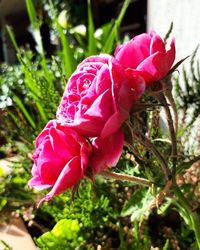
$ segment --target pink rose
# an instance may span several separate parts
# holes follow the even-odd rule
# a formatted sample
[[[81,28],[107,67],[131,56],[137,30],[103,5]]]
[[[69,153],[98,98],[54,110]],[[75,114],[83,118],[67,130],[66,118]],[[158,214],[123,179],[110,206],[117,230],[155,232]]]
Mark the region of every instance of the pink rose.
[[[125,71],[114,58],[108,55],[101,55],[99,56],[92,56],[84,60],[77,68],[77,70],[73,73],[68,82],[59,107],[57,113],[57,118],[67,126],[74,128],[83,135],[89,137],[95,137],[100,136],[103,138],[112,134],[118,131],[124,121],[128,118],[130,110],[134,103],[144,93],[145,83],[141,77],[130,77],[125,74]]]
[[[144,78],[147,84],[160,80],[166,76],[172,66],[175,59],[175,43],[173,38],[170,45],[170,49],[166,51],[164,42],[159,35],[154,32],[149,33],[151,34],[144,33],[140,35],[136,36],[131,40],[125,44],[118,46],[115,52],[115,57],[119,62],[128,72],[128,74],[140,75]]]
[[[75,185],[83,177],[88,164],[89,157],[91,152],[91,145],[85,138],[81,136],[71,129],[62,126],[55,120],[50,120],[44,129],[37,138],[35,143],[36,149],[33,155],[34,164],[32,170],[32,178],[29,182],[30,186],[40,190],[44,189],[51,188],[51,190],[41,201],[41,202],[50,200],[53,196],[65,192],[69,188]]]
[[[92,170],[92,174],[94,175],[100,172],[101,171],[106,169],[110,167],[116,166],[117,162],[118,162],[122,152],[124,143],[124,135],[122,129],[119,130],[113,134],[103,139],[100,137],[95,138],[92,140],[93,152],[92,154],[89,162],[89,166]]]

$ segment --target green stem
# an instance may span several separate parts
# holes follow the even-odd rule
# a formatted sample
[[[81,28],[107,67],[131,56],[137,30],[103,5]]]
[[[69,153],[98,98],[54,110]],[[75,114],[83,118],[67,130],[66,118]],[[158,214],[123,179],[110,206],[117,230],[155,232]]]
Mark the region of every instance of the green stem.
[[[164,105],[165,115],[166,113],[167,122],[169,129],[171,138],[172,146],[172,159],[173,167],[172,174],[173,180],[174,180],[176,172],[177,150],[177,145],[175,129],[174,128],[172,116],[167,102],[165,96],[164,97],[163,93],[159,93],[158,95],[157,93],[157,99]]]
[[[170,90],[166,90],[165,92],[164,90],[164,93],[168,100],[172,109],[174,117],[174,124],[175,134],[177,133],[178,129],[178,116],[176,106],[174,99]]]
[[[146,179],[138,177],[132,176],[126,174],[116,173],[109,171],[105,170],[98,173],[98,174],[104,177],[114,179],[116,180],[127,181],[133,182],[140,185],[147,186],[151,187],[153,184],[153,183]]]
[[[169,169],[167,164],[164,158],[157,149],[151,142],[147,137],[138,131],[133,130],[132,127],[131,123],[128,121],[127,120],[126,124],[130,130],[132,138],[139,142],[139,143],[145,147],[151,152],[154,154],[154,155],[158,160],[159,161],[165,175],[167,180],[171,180],[172,176],[170,169]]]
[[[195,235],[198,248],[200,249],[200,229],[197,214],[194,212],[192,210],[187,200],[184,196],[180,189],[177,185],[174,185],[174,193],[178,199],[179,202],[184,209],[187,215],[187,219],[189,220],[189,223],[191,227],[194,232]]]

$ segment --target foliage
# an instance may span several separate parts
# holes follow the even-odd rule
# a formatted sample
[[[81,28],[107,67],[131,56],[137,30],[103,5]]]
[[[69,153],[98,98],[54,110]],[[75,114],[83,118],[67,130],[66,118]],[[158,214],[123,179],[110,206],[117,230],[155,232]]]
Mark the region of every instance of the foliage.
[[[1,174],[0,175],[0,181],[1,179],[0,188],[0,212],[4,210],[6,207],[6,211],[11,211],[15,210],[20,209],[23,207],[21,206],[26,207],[31,206],[33,197],[34,197],[33,193],[30,191],[27,185],[27,182],[29,178],[30,174],[30,170],[26,167],[30,165],[30,159],[25,158],[21,157],[20,161],[12,161],[12,170],[9,174],[5,172],[3,166],[0,165]]]
[[[72,199],[69,191],[36,210],[35,206],[41,195],[27,187],[27,183],[30,178],[31,161],[30,156],[35,138],[49,119],[53,119],[62,93],[67,80],[79,62],[84,58],[92,54],[102,52],[111,53],[118,40],[117,32],[130,1],[126,1],[117,20],[104,25],[99,29],[95,31],[90,5],[88,0],[88,17],[84,32],[73,26],[73,20],[69,19],[67,28],[61,26],[58,15],[61,10],[57,8],[60,1],[45,2],[48,11],[50,28],[59,39],[61,50],[55,52],[51,59],[46,57],[41,38],[40,29],[42,18],[37,14],[31,0],[26,0],[27,7],[38,49],[36,55],[31,51],[25,51],[18,47],[10,27],[8,27],[9,34],[14,44],[20,65],[1,65],[0,84],[0,103],[3,110],[0,126],[0,135],[5,136],[10,149],[5,149],[6,154],[11,149],[14,154],[20,155],[19,161],[13,162],[11,174],[6,175],[0,165],[0,212],[11,211],[16,211],[25,218],[24,208],[34,208],[30,220],[36,221],[39,217],[39,223],[46,229],[40,231],[40,237],[34,240],[41,249],[97,249],[99,244],[104,249],[149,249],[153,246],[162,249],[196,249],[194,233],[185,225],[189,224],[191,229],[195,223],[188,212],[183,207],[184,200],[175,200],[170,197],[164,199],[157,212],[148,207],[155,198],[156,194],[164,188],[165,182],[164,175],[155,157],[139,143],[135,143],[135,154],[131,153],[131,149],[127,145],[119,162],[114,171],[148,179],[156,184],[159,188],[154,187],[141,189],[138,185],[126,182],[115,181],[106,181],[98,176],[93,184],[89,181],[83,181],[77,194]],[[179,84],[179,77],[176,78],[176,90],[179,97],[179,108],[189,112],[189,107],[193,106],[193,114],[188,126],[193,123],[200,112],[199,89],[200,75],[199,64],[194,52],[191,62],[191,68],[189,73],[184,69],[185,92]],[[149,133],[149,137],[164,156],[172,169],[170,143],[167,135],[162,128],[158,128],[160,109],[158,105],[155,110],[150,107],[148,114],[144,112],[138,120],[142,130]],[[178,158],[177,174],[185,175],[189,167],[200,158],[185,154]],[[182,192],[186,194],[194,211],[198,209],[197,197],[191,189],[197,184],[184,182],[180,184]],[[179,222],[177,227],[172,223],[162,224],[175,209],[179,212],[175,214],[174,220]],[[151,222],[152,216],[157,227],[156,239],[154,228]],[[184,153],[183,145],[178,143],[179,151]],[[197,71],[193,70],[196,63]],[[152,101],[145,96],[145,100]],[[49,217],[52,222],[48,224]],[[183,130],[181,136],[187,130]],[[147,132],[147,125],[150,129]]]
[[[57,223],[51,231],[44,234],[37,240],[39,248],[42,249],[63,249],[67,247],[69,249],[73,249],[79,244],[83,241],[83,239],[79,234],[80,228],[77,220],[72,220],[62,219]]]
[[[186,117],[189,118],[189,122],[187,122],[187,126],[190,127],[195,121],[199,115],[200,113],[200,97],[199,99],[200,93],[200,71],[199,60],[196,58],[199,47],[197,47],[192,55],[190,62],[190,69],[189,73],[183,66],[183,84],[181,84],[181,82],[178,76],[177,76],[175,80],[176,86],[176,93],[178,98],[177,99],[179,107],[184,112],[183,116],[183,121],[185,121]]]

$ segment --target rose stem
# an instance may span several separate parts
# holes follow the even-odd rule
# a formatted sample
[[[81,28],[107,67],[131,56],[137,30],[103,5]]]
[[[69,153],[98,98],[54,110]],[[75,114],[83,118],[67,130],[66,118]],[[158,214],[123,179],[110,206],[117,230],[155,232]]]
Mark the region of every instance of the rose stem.
[[[164,90],[164,93],[168,100],[173,111],[174,119],[174,125],[175,133],[177,133],[178,129],[178,116],[176,106],[174,99],[170,90],[166,90],[165,92]]]
[[[106,170],[99,172],[98,174],[104,177],[118,180],[127,181],[133,182],[139,185],[141,185],[150,187],[154,184],[153,183],[146,179],[138,177],[132,176],[126,174],[116,173]]]
[[[166,114],[167,120],[168,125],[170,133],[172,144],[172,157],[173,169],[172,173],[174,179],[175,178],[176,170],[176,163],[177,151],[177,147],[176,136],[174,128],[173,121],[170,110],[165,97],[162,93],[160,93],[156,95],[157,99],[164,105],[164,109]]]
[[[139,142],[153,153],[156,157],[160,163],[160,164],[167,179],[167,180],[171,180],[172,176],[171,177],[171,172],[163,157],[153,144],[142,134],[138,132],[133,132],[132,126],[131,126],[130,122],[125,123],[127,124],[131,132],[132,136],[132,138],[134,138]]]

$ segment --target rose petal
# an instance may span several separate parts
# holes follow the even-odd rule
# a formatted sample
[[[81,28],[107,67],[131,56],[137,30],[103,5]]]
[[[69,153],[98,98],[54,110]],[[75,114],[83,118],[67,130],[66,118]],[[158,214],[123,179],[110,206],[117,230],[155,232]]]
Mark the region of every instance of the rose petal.
[[[92,169],[93,170],[93,174],[95,174],[109,167],[112,167],[116,165],[121,155],[123,147],[124,141],[123,131],[122,130],[118,130],[118,131],[110,136],[103,139],[100,137],[95,138],[92,143],[93,147],[93,154],[91,159],[89,163],[89,165]]]
[[[150,55],[150,45],[151,39],[150,35],[144,33],[135,37],[130,41],[121,47],[121,49],[118,49],[116,53],[115,52],[115,57],[120,63],[124,68],[136,68],[138,65],[140,63],[147,57]]]
[[[160,52],[164,54],[166,53],[165,46],[165,45],[163,41],[160,36],[155,33],[156,32],[151,32],[151,34],[150,34],[152,37],[150,47],[150,55],[151,55],[157,52]]]
[[[149,79],[145,79],[147,82],[148,83],[151,81],[157,81],[161,79],[168,73],[169,69],[170,69],[168,59],[169,59],[165,54],[158,52],[147,58],[138,66],[136,70],[140,72],[143,72],[150,75],[152,77]]]
[[[80,165],[80,157],[76,156],[77,157],[72,158],[65,166],[57,179],[53,187],[49,193],[42,199],[41,200],[38,205],[39,206],[45,201],[49,201],[53,196],[58,195],[63,192],[77,183],[80,178],[81,174]]]
[[[101,136],[102,138],[106,138],[107,136],[111,135],[117,131],[121,126],[124,121],[128,118],[129,114],[127,111],[121,108],[120,108],[118,112],[114,113],[107,121],[104,126],[101,132]]]

